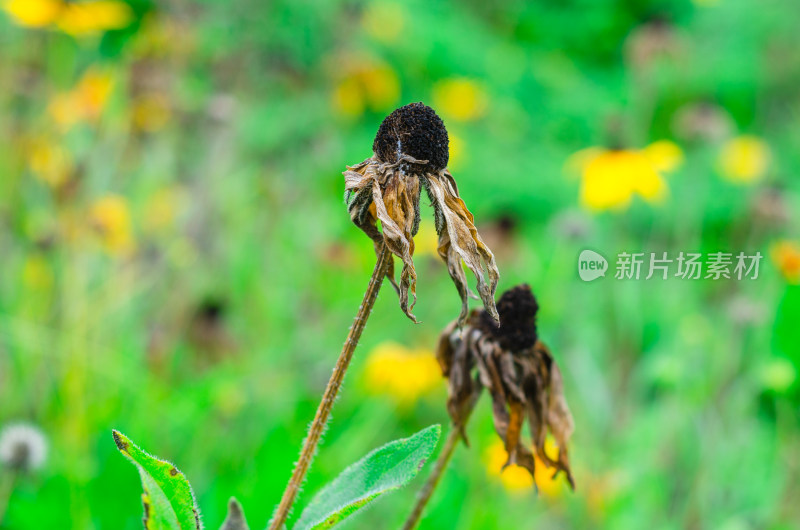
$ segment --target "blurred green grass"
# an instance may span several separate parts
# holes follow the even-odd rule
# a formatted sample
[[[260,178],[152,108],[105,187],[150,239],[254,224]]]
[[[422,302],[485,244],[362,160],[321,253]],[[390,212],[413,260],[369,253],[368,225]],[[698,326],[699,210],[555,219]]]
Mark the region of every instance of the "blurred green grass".
[[[789,0],[648,1],[482,2],[203,2],[136,0],[125,28],[74,37],[55,28],[22,28],[7,10],[0,18],[0,146],[0,424],[21,419],[40,425],[52,445],[46,467],[18,481],[1,528],[138,528],[141,515],[138,478],[111,443],[112,427],[180,466],[194,485],[207,527],[221,523],[229,495],[240,498],[252,527],[264,526],[277,501],[372,269],[373,247],[350,222],[343,205],[343,168],[367,158],[380,120],[396,106],[421,99],[441,112],[456,147],[451,166],[465,200],[498,258],[502,288],[530,282],[541,303],[540,328],[563,370],[567,397],[577,424],[572,451],[578,490],[552,496],[507,490],[486,465],[486,450],[496,441],[485,399],[471,424],[472,447],[459,449],[421,528],[642,528],[791,528],[798,522],[798,391],[800,294],[771,249],[779,240],[798,241],[800,66],[796,6]],[[382,291],[300,502],[370,449],[435,422],[446,423],[444,381],[409,405],[371,390],[366,378],[369,351],[388,341],[430,350],[440,329],[456,316],[460,305],[442,262],[420,254],[417,315],[421,326],[405,320],[390,289]],[[670,195],[659,205],[637,199],[623,211],[586,212],[579,203],[580,178],[563,169],[577,151],[619,140],[632,149],[663,139],[678,142],[686,159],[666,180]],[[766,257],[756,282],[578,280],[575,260],[584,247],[611,257],[621,251],[761,251]],[[770,147],[771,163],[760,180],[735,184],[719,173],[718,160],[724,141],[741,134],[755,135]],[[678,113],[691,103],[710,103],[731,121],[719,138],[692,139],[675,124]],[[352,528],[398,527],[410,508],[421,479],[352,520]],[[771,221],[753,211],[774,193],[788,218]],[[466,83],[467,92],[453,92],[452,82]]]

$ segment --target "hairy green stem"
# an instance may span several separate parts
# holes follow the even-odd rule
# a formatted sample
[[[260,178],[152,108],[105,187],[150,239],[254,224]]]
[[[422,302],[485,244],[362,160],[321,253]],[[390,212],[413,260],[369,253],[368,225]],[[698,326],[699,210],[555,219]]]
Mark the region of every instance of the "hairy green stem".
[[[426,482],[418,494],[416,503],[411,513],[405,522],[402,528],[404,530],[413,530],[419,522],[423,512],[440,480],[440,479],[450,460],[459,441],[462,437],[462,433],[480,394],[479,392],[474,392],[469,401],[465,407],[462,425],[452,424],[450,431],[433,469]]]
[[[380,253],[362,302],[325,390],[313,421],[310,426],[294,471],[269,526],[269,530],[278,530],[282,528],[289,514],[310,466],[351,359],[375,302],[382,283],[392,259],[392,254],[384,244]]]

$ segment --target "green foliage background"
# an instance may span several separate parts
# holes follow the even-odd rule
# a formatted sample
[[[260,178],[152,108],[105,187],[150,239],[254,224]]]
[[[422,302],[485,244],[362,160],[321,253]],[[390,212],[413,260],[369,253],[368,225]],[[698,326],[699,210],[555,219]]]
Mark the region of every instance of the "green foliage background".
[[[511,233],[494,239],[503,288],[530,282],[541,303],[540,333],[557,357],[577,426],[571,450],[578,490],[552,497],[510,493],[487,472],[482,450],[496,440],[486,399],[481,402],[470,427],[472,448],[459,448],[421,528],[791,528],[800,523],[798,392],[800,294],[766,258],[756,281],[579,281],[576,257],[586,247],[612,257],[619,252],[760,251],[767,257],[778,239],[798,239],[800,153],[800,13],[792,0],[698,2],[633,0],[537,2],[414,1],[377,7],[402,16],[402,31],[369,31],[363,20],[377,8],[356,1],[136,1],[131,27],[79,40],[57,31],[21,28],[3,13],[0,20],[0,422],[23,419],[40,425],[52,445],[46,467],[17,481],[2,528],[138,528],[141,518],[139,479],[110,440],[115,427],[154,453],[176,463],[191,481],[208,528],[221,524],[231,494],[244,504],[251,527],[263,527],[276,504],[373,266],[372,245],[350,222],[342,201],[344,167],[369,157],[377,125],[395,106],[421,100],[432,104],[438,81],[468,78],[486,94],[486,113],[466,122],[442,116],[464,147],[452,172],[483,233],[512,224]],[[390,289],[384,286],[300,502],[372,448],[446,420],[444,383],[409,406],[367,391],[362,379],[367,352],[385,340],[431,349],[440,329],[458,315],[459,301],[442,262],[418,256],[418,326],[404,318]],[[734,131],[760,136],[772,150],[771,170],[761,182],[739,186],[722,179],[716,168],[717,143],[682,143],[685,164],[668,178],[670,197],[660,207],[637,201],[622,213],[579,213],[578,180],[564,175],[564,163],[575,151],[607,142],[609,121],[618,121],[631,148],[674,137],[673,118],[683,104],[711,100],[731,114]],[[109,69],[116,84],[98,119],[60,130],[48,108],[55,95],[70,90],[91,65]],[[111,194],[123,196],[129,207],[136,250],[128,257],[111,255],[84,233],[93,201]],[[334,95],[361,64],[387,67],[397,80],[398,93],[343,114]],[[639,69],[624,58],[630,32],[663,17],[683,43],[678,58],[660,58]],[[28,139],[44,134],[76,160],[67,186],[56,190],[34,177],[27,152]],[[397,528],[409,511],[416,489],[396,492],[349,522],[351,528]],[[145,132],[130,124],[142,83],[166,99],[167,123]],[[791,217],[777,226],[759,224],[752,207],[765,190],[777,187]],[[178,189],[181,198],[168,225],[151,229],[152,203],[161,191]],[[744,299],[760,315],[752,322],[737,321],[734,301]],[[570,238],[563,229],[564,214],[579,219],[584,233]],[[45,281],[25,280],[34,258]]]

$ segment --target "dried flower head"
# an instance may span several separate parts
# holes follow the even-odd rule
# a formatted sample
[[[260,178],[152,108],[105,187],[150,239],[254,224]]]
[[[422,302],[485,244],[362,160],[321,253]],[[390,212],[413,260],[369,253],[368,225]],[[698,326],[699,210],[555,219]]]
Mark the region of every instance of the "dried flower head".
[[[403,262],[399,285],[395,280],[393,266],[388,269],[387,276],[398,292],[402,309],[409,318],[417,322],[411,311],[416,300],[416,274],[412,260],[415,236],[420,224],[419,202],[421,189],[425,188],[435,213],[435,224],[438,235],[438,253],[445,263],[462,299],[462,308],[458,323],[463,326],[468,314],[467,298],[470,294],[461,260],[476,275],[478,292],[486,310],[494,319],[498,319],[494,295],[499,276],[494,257],[477,232],[473,217],[459,196],[455,181],[447,168],[449,143],[447,130],[438,115],[429,107],[421,103],[413,103],[394,110],[381,124],[373,144],[373,156],[345,171],[346,201],[352,221],[372,239],[378,252],[383,244]],[[382,232],[377,229],[377,221],[381,222]],[[409,291],[412,299],[409,304]]]
[[[563,393],[562,376],[547,346],[538,338],[536,324],[537,302],[528,285],[521,285],[504,292],[497,305],[501,323],[499,325],[482,310],[476,310],[471,313],[466,327],[461,331],[456,328],[456,322],[451,323],[440,336],[437,357],[444,375],[449,381],[448,412],[457,427],[463,430],[463,424],[473,401],[485,387],[492,398],[495,429],[504,442],[508,457],[504,467],[513,464],[526,468],[535,480],[535,457],[549,468],[555,468],[554,477],[563,470],[570,485],[574,489],[574,482],[569,465],[567,443],[574,429],[574,423]],[[552,460],[545,451],[545,441],[549,430],[558,447],[558,457]],[[528,419],[532,440],[532,451],[520,441],[523,423]]]
[[[32,471],[41,468],[46,458],[47,448],[46,438],[40,429],[32,425],[20,423],[6,425],[0,433],[0,463],[5,467],[18,471]]]

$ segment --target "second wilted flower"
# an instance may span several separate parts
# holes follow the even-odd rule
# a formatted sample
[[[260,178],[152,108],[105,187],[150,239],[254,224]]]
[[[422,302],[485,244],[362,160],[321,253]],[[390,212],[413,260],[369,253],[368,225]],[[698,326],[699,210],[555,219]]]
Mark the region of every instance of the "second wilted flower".
[[[538,337],[536,326],[537,303],[528,285],[520,285],[505,292],[499,300],[497,307],[501,321],[500,326],[483,311],[473,311],[463,332],[456,329],[454,322],[441,334],[437,355],[442,371],[449,381],[448,411],[456,427],[463,430],[464,423],[479,392],[485,387],[491,396],[495,429],[504,442],[508,457],[505,466],[514,464],[526,468],[535,479],[535,461],[543,462],[546,467],[555,469],[555,473],[564,472],[571,487],[574,483],[568,460],[567,443],[574,428],[574,423],[563,393],[563,383],[561,373],[548,348]],[[555,460],[550,458],[544,448],[548,430],[558,446],[558,455]],[[533,452],[520,441],[524,421],[529,422]]]
[[[478,234],[473,217],[459,196],[455,181],[447,168],[449,138],[443,122],[433,110],[421,103],[413,103],[395,110],[381,123],[373,145],[373,156],[345,171],[346,200],[352,221],[375,242],[377,252],[382,250],[382,243],[403,262],[399,285],[395,280],[393,266],[388,267],[387,276],[399,293],[401,307],[408,317],[416,321],[411,311],[416,300],[416,274],[412,260],[414,249],[413,236],[418,232],[420,220],[419,204],[421,189],[425,189],[434,209],[436,230],[439,236],[438,253],[445,263],[462,299],[462,310],[458,321],[461,326],[466,320],[468,311],[467,298],[470,293],[461,261],[474,273],[478,281],[478,291],[486,309],[493,319],[498,320],[494,297],[499,275],[493,254]],[[382,234],[377,227],[377,221],[381,222]],[[409,304],[409,291],[412,299]]]

